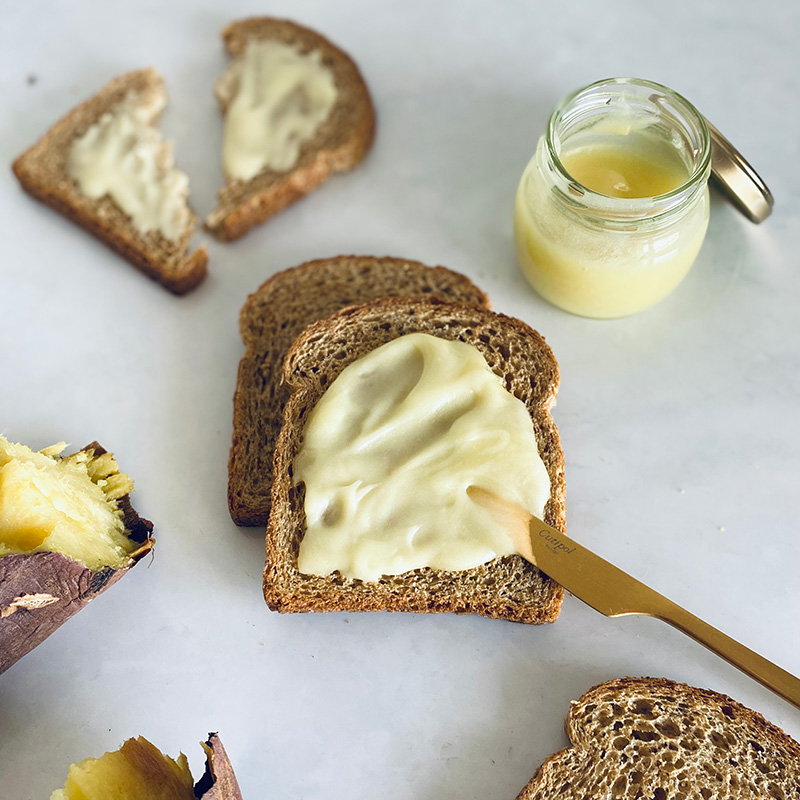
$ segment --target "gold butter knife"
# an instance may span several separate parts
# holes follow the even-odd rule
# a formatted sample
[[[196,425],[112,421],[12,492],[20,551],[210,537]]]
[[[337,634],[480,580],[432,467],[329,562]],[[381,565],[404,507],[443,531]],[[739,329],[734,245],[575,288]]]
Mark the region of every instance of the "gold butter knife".
[[[467,491],[472,499],[491,513],[494,519],[506,529],[512,537],[519,554],[578,598],[606,616],[613,617],[635,614],[651,616],[666,622],[694,639],[796,707],[800,710],[800,679],[731,638],[595,554],[523,509],[480,487],[470,486]]]

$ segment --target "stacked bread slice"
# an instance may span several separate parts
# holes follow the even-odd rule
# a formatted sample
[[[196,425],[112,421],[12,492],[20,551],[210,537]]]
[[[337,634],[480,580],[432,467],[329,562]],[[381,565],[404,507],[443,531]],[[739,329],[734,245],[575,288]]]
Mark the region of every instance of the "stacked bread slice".
[[[297,565],[300,542],[305,532],[304,487],[293,479],[293,463],[302,441],[305,420],[324,392],[345,367],[391,339],[418,332],[471,344],[480,352],[508,391],[526,406],[550,483],[550,497],[545,508],[545,520],[562,530],[565,525],[563,452],[550,410],[555,401],[559,375],[556,359],[542,337],[521,321],[489,311],[486,297],[463,276],[445,269],[397,259],[344,257],[309,263],[274,276],[247,300],[239,320],[247,350],[240,364],[234,407],[234,430],[229,469],[229,505],[235,522],[267,525],[264,591],[268,605],[277,611],[382,610],[472,613],[520,622],[541,623],[557,619],[564,590],[517,555],[500,557],[469,570],[451,571],[421,568],[372,582],[344,577],[338,572],[325,576],[301,574]]]
[[[390,296],[426,297],[431,296],[488,307],[488,297],[466,277],[443,267],[432,268],[416,261],[388,257],[340,256],[311,262],[277,273],[249,296],[240,313],[239,326],[246,351],[240,363],[234,400],[233,439],[229,462],[228,502],[232,519],[239,525],[266,526],[269,519],[273,453],[282,421],[284,406],[290,394],[282,373],[283,362],[294,340],[306,327],[347,307]]]

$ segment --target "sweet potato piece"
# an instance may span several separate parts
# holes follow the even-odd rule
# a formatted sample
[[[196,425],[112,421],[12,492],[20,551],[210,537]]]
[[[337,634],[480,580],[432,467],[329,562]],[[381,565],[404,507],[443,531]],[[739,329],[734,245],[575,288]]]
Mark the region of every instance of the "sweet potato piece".
[[[175,760],[163,754],[143,736],[126,740],[119,750],[106,753],[98,758],[89,758],[71,765],[64,788],[54,792],[50,800],[104,800],[110,796],[124,800],[242,800],[238,785],[226,753],[216,733],[211,733],[207,742],[201,744],[206,752],[206,770],[196,785],[189,770],[187,759],[182,753]]]
[[[132,483],[124,473],[120,473],[113,457],[96,442],[67,457],[60,457],[61,444],[37,454],[22,445],[13,445],[0,435],[0,674],[36,646],[96,596],[118,580],[153,547],[152,524],[138,515],[130,504],[129,493]],[[116,520],[113,531],[98,532],[109,540],[88,548],[82,543],[67,546],[70,556],[60,551],[76,529],[80,539],[95,518]],[[72,496],[78,496],[78,506],[85,502],[88,510],[82,517],[67,503]]]

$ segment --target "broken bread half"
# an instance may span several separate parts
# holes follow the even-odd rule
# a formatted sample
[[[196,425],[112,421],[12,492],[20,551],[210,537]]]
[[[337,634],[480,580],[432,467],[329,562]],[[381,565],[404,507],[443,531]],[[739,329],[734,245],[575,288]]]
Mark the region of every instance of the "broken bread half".
[[[266,527],[269,518],[273,454],[281,425],[284,406],[290,393],[282,374],[283,361],[295,338],[308,326],[339,311],[346,306],[362,304],[381,297],[397,296],[424,297],[436,296],[444,300],[470,303],[488,308],[488,297],[464,275],[442,267],[430,267],[416,261],[391,257],[339,256],[310,262],[276,273],[249,296],[240,313],[239,328],[246,350],[240,362],[233,404],[233,434],[228,469],[228,503],[231,516],[235,524]]]
[[[422,566],[368,580],[352,576],[340,568],[323,575],[301,570],[298,562],[309,523],[306,484],[297,477],[298,461],[316,409],[343,371],[359,364],[365,393],[375,389],[374,373],[364,357],[401,337],[420,334],[469,345],[482,358],[497,382],[522,406],[549,483],[542,516],[550,525],[565,530],[564,461],[559,435],[550,412],[555,401],[559,378],[558,364],[543,338],[521,321],[469,304],[402,298],[388,298],[345,310],[306,329],[296,340],[284,361],[284,379],[291,390],[275,452],[271,513],[267,530],[264,593],[269,608],[282,612],[388,610],[393,611],[474,613],[490,617],[528,623],[554,622],[560,610],[564,590],[515,553],[505,552],[464,570]],[[453,461],[440,461],[438,443],[428,441],[427,431],[459,432],[461,408],[469,409],[473,403],[469,389],[428,410],[430,419],[420,426],[408,425],[410,441],[401,466],[422,461],[447,470]],[[381,458],[381,443],[396,425],[372,425],[385,413],[382,401],[367,405],[366,415],[341,414],[341,425],[358,433],[375,430],[365,447]],[[416,498],[428,492],[427,503],[447,505],[452,501],[424,482],[409,485],[406,496]],[[355,480],[344,488],[346,503],[356,504],[374,489],[369,480]],[[378,375],[377,383],[392,384],[401,405],[415,387],[405,385],[406,378],[389,381]],[[376,510],[373,532],[376,544],[386,535],[380,509]],[[386,522],[405,524],[406,510],[401,501]],[[386,449],[385,473],[397,472],[391,444]],[[492,474],[484,477],[499,484],[516,480],[513,475]],[[502,450],[508,440],[489,431],[496,450]],[[413,541],[419,532],[412,519],[408,526],[408,540]],[[337,457],[331,459],[331,470],[345,469]],[[427,419],[425,407],[417,419]],[[340,508],[329,510],[336,519]],[[319,513],[324,526],[326,512]]]
[[[227,184],[220,192],[218,208],[207,217],[205,227],[220,240],[235,240],[318,187],[334,173],[353,169],[363,158],[372,144],[376,117],[369,91],[355,63],[347,54],[318,33],[288,20],[260,17],[233,22],[222,31],[223,44],[234,61],[216,84],[215,93],[224,114],[223,167]]]
[[[95,597],[118,580],[153,547],[152,523],[140,517],[130,505],[131,479],[120,470],[113,456],[95,442],[68,456],[60,455],[67,445],[61,443],[37,452],[22,444],[11,443],[0,434],[0,673],[6,670]]]
[[[12,167],[24,190],[87,230],[151,278],[180,296],[199,284],[206,275],[207,255],[204,247],[189,253],[189,243],[198,222],[188,204],[188,178],[175,167],[171,144],[164,140],[155,125],[168,100],[163,80],[154,69],[144,69],[118,77],[55,124],[41,140],[15,160]]]
[[[227,754],[217,734],[210,733],[207,742],[201,743],[206,754],[205,774],[195,783],[190,772],[186,756],[181,753],[177,760],[165,755],[144,737],[131,738],[125,741],[119,750],[106,753],[98,758],[89,758],[70,766],[65,786],[52,793],[51,800],[107,800],[112,797],[116,800],[241,800],[241,794]]]
[[[672,800],[679,798],[777,798],[784,800],[800,796],[800,744],[759,714],[721,694],[664,679],[644,678],[623,678],[602,683],[571,703],[565,726],[572,745],[548,758],[519,795],[518,800],[605,798]]]

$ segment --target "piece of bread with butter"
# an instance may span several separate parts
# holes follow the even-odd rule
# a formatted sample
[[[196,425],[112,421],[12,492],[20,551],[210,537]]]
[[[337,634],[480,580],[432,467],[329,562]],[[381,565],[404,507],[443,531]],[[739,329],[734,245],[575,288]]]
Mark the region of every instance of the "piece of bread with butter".
[[[419,262],[396,258],[363,256],[341,256],[317,260],[277,273],[249,296],[240,313],[240,333],[247,350],[240,363],[234,401],[232,445],[229,460],[228,502],[232,520],[240,525],[266,526],[269,518],[273,454],[289,392],[282,378],[283,361],[291,345],[305,327],[346,307],[389,296],[437,296],[448,301],[466,302],[488,307],[488,297],[466,277],[443,267],[429,267]]]
[[[515,553],[510,539],[466,493],[469,485],[478,485],[524,507],[557,528],[565,529],[564,462],[560,439],[550,411],[555,401],[559,378],[558,364],[543,338],[523,322],[474,305],[407,298],[388,298],[345,310],[306,329],[295,342],[284,361],[283,378],[291,390],[275,452],[272,503],[266,538],[265,597],[270,608],[281,612],[374,610],[470,613],[528,623],[554,622],[560,609],[564,590]]]
[[[321,35],[291,21],[262,17],[234,22],[221,32],[225,48],[234,61],[216,83],[215,93],[224,114],[223,162],[226,184],[219,194],[218,208],[206,218],[206,228],[221,240],[235,240],[325,182],[334,173],[352,169],[364,158],[373,141],[376,114],[365,82],[352,58]]]
[[[621,678],[598,685],[571,703],[565,726],[573,746],[548,757],[516,800],[583,800],[587,798],[611,798],[668,800],[699,798],[707,800],[773,798],[784,800],[800,797],[800,744],[759,714],[721,694],[664,679],[644,678]]]
[[[171,144],[164,140],[155,125],[168,100],[163,80],[154,69],[143,69],[118,77],[55,124],[37,143],[14,161],[12,169],[25,191],[87,230],[155,281],[177,295],[183,294],[198,285],[206,275],[207,255],[204,247],[189,253],[189,245],[197,221],[188,204],[188,178],[175,167]]]
[[[112,454],[95,442],[68,456],[62,456],[64,442],[37,452],[22,444],[12,443],[0,434],[0,674],[7,669],[138,563],[153,548],[152,523],[138,515],[129,502],[133,483],[128,475],[121,472]]]

